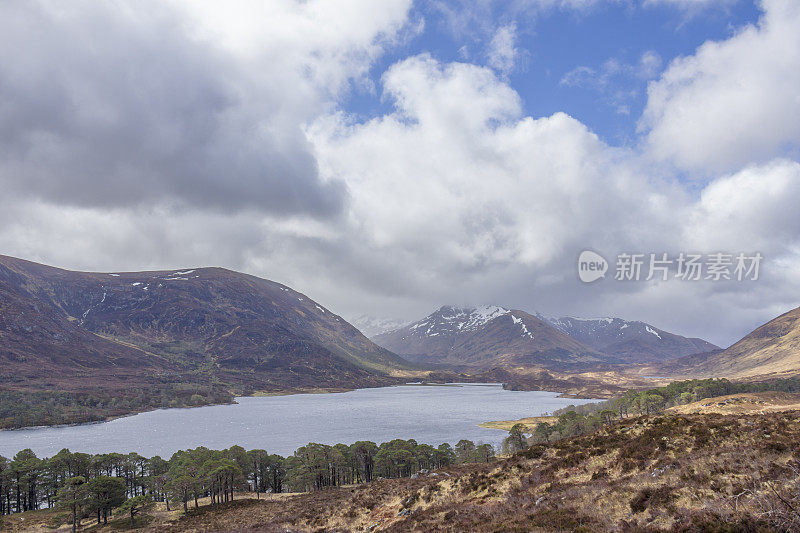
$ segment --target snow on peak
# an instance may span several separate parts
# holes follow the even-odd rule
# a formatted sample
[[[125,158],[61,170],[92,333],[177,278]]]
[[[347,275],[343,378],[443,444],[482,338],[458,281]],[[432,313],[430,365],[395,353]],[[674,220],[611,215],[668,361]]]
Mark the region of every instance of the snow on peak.
[[[646,325],[645,327],[646,331],[654,335],[660,339],[661,339],[661,337],[658,332]]]
[[[463,326],[459,326],[459,329],[467,330],[468,331],[476,329],[484,325],[490,321],[498,317],[509,313],[509,310],[498,306],[490,306],[486,305],[471,310]]]
[[[533,334],[528,330],[522,318],[519,318],[512,314],[511,313],[511,318],[514,323],[521,326],[522,336],[526,336],[532,339],[534,338]]]
[[[451,306],[444,306],[429,316],[408,326],[413,333],[432,337],[445,333],[454,333],[474,331],[496,318],[511,313],[508,309],[497,306],[486,305],[474,308],[462,308]]]

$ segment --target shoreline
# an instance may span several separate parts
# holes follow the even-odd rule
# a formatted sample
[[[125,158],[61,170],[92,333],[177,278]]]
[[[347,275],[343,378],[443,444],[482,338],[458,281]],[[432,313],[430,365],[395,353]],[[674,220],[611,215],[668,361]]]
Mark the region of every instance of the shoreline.
[[[161,407],[108,416],[100,420],[57,424],[28,426],[9,428],[0,428],[0,435],[6,432],[21,431],[96,425],[151,412],[171,410],[184,410],[215,406],[232,405],[238,404],[237,398],[260,398],[299,395],[304,394],[337,394],[362,390],[406,386],[452,386],[469,385],[498,386],[505,387],[503,383],[494,383],[452,382],[448,383],[426,382],[411,382],[382,385],[375,387],[346,388],[330,387],[314,387],[281,391],[257,391],[249,395],[238,394],[233,396],[233,400],[229,402],[210,403],[201,405],[176,407]],[[558,391],[540,391],[554,393],[558,395]]]
[[[490,382],[454,381],[450,382],[426,381],[414,381],[416,382],[397,383],[368,387],[347,388],[343,387],[319,387],[297,388],[275,391],[255,391],[250,395],[234,394],[232,401],[189,406],[173,407],[161,407],[108,416],[100,420],[93,421],[17,427],[11,428],[0,428],[0,434],[7,432],[53,428],[61,428],[101,424],[124,418],[157,411],[177,409],[182,410],[206,407],[238,404],[237,398],[257,398],[286,396],[308,394],[339,394],[359,390],[385,388],[403,386],[416,386],[425,387],[429,386],[448,387],[454,387],[466,385],[475,386],[499,386],[504,390],[510,392],[520,391],[529,392],[546,392],[556,394],[558,398],[601,401],[607,399],[585,394],[541,388],[519,389],[508,387],[508,383],[500,382]],[[494,427],[483,424],[497,424],[516,421],[489,421],[477,425],[489,429],[502,429],[499,427]],[[561,387],[552,387],[556,389]]]

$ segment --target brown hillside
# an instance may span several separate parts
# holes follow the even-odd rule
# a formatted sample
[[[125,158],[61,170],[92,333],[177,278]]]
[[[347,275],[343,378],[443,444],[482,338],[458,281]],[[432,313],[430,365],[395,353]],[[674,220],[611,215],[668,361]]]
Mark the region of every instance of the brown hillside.
[[[725,377],[739,379],[768,379],[800,375],[800,307],[778,317],[758,328],[727,349],[721,351],[681,358],[665,365],[659,370],[653,371],[702,377]]]

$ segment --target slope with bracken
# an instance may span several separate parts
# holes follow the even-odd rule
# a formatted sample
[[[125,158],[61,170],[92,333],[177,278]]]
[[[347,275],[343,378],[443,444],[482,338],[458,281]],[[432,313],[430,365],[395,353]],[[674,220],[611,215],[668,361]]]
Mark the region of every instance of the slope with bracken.
[[[772,320],[756,329],[725,350],[697,356],[688,356],[677,360],[657,369],[657,371],[696,376],[760,379],[800,375],[800,308],[796,308]]]
[[[641,321],[630,321],[619,318],[600,318],[550,317],[537,313],[537,317],[543,320],[562,332],[596,350],[619,358],[630,363],[641,363],[663,361],[693,354],[718,350],[718,347],[707,341],[697,338],[688,338],[668,332]]]
[[[346,321],[304,295],[278,283],[220,268],[203,268],[167,271],[126,273],[88,273],[68,271],[0,255],[0,358],[3,382],[26,380],[52,381],[51,377],[93,377],[136,376],[144,383],[166,373],[193,376],[256,390],[283,390],[295,387],[350,387],[383,383],[388,372],[409,367],[405,361],[368,340]]]
[[[796,443],[800,436],[800,417],[797,412],[742,416],[700,415],[666,415],[625,419],[591,434],[533,446],[506,459],[481,464],[461,465],[400,479],[382,479],[361,485],[294,495],[278,494],[204,509],[178,521],[155,523],[149,531],[316,531],[463,532],[467,531],[608,532],[708,532],[798,531],[800,524],[797,502],[800,497]]]
[[[459,367],[534,366],[563,369],[596,365],[614,361],[561,332],[530,314],[517,310],[511,310],[496,306],[486,306],[475,308],[464,308],[444,306],[425,318],[398,330],[373,337],[373,341],[410,360],[422,363]]]

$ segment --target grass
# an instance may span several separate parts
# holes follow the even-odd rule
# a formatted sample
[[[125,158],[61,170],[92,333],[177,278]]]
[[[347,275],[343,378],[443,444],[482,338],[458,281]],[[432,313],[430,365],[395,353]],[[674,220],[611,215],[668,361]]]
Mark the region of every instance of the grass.
[[[766,412],[774,412],[796,410],[800,410],[800,393],[771,392],[740,393],[718,397],[709,398],[695,402],[670,408],[670,412],[682,414],[701,413],[710,413],[734,415],[739,414],[754,414]]]
[[[526,427],[527,430],[533,430],[534,427],[540,423],[553,424],[557,422],[558,418],[554,416],[540,416],[536,417],[528,417],[515,420],[495,421],[491,421],[479,424],[480,427],[491,429],[496,429],[505,431],[509,431],[516,424],[521,424]]]
[[[800,498],[800,411],[763,414],[723,415],[713,413],[661,415],[626,419],[592,434],[533,446],[508,458],[488,463],[455,466],[409,478],[376,480],[368,484],[322,490],[310,493],[270,495],[259,500],[237,495],[236,501],[216,506],[202,505],[185,517],[178,511],[156,510],[142,527],[144,531],[198,532],[203,531],[456,531],[692,532],[713,531],[729,533],[800,531],[800,515],[796,505]],[[11,531],[36,531],[35,525],[52,524],[56,513],[38,512],[12,516]],[[128,528],[116,519],[113,525],[92,530],[103,531]]]
[[[507,459],[480,465],[463,465],[409,479],[378,480],[368,485],[327,490],[264,502],[249,501],[180,519],[172,528],[177,531],[227,530],[232,529],[278,531],[559,531],[709,531],[732,532],[763,531],[797,531],[800,527],[800,517],[790,505],[800,499],[800,412],[729,416],[712,414],[665,415],[627,419],[593,434],[532,447]]]

